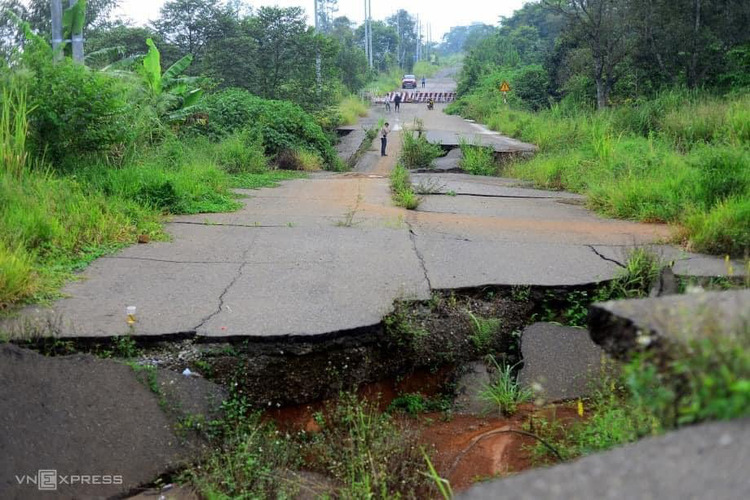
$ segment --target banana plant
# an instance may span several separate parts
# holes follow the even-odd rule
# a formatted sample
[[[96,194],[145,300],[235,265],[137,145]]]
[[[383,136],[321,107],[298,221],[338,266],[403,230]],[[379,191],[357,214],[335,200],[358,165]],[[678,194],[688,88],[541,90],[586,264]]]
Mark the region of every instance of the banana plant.
[[[156,100],[157,108],[162,116],[166,116],[169,121],[177,121],[185,118],[195,112],[198,103],[203,95],[203,90],[195,87],[197,81],[196,77],[189,77],[181,74],[192,64],[193,55],[189,54],[181,58],[162,73],[160,57],[160,53],[152,39],[148,38],[146,42],[149,49],[142,62],[142,72],[148,89]]]

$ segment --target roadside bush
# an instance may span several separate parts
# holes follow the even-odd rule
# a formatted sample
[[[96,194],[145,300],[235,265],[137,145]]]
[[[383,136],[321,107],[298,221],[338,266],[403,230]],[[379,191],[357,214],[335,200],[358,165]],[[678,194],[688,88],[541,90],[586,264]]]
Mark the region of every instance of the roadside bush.
[[[329,168],[336,168],[339,161],[328,137],[312,116],[304,111],[297,105],[290,102],[266,100],[239,89],[229,89],[204,97],[204,103],[209,115],[209,123],[206,131],[210,138],[220,139],[248,127],[258,128],[263,140],[265,152],[275,158],[281,151],[303,149],[317,152]]]
[[[58,169],[75,167],[75,158],[94,153],[114,154],[134,137],[135,131],[131,123],[132,109],[125,99],[128,84],[124,80],[90,69],[66,59],[57,63],[40,55],[27,57],[31,74],[28,79],[29,118],[31,134],[30,139],[36,157],[49,161],[53,167]]]
[[[435,159],[441,156],[442,150],[439,145],[430,143],[423,134],[415,134],[412,132],[404,131],[402,149],[400,160],[407,169],[428,168],[432,167]]]
[[[276,161],[278,168],[285,170],[308,171],[312,171],[321,170],[323,166],[323,161],[317,153],[304,150],[287,150],[281,152],[277,157]]]
[[[462,158],[460,162],[461,168],[472,175],[479,175],[488,176],[497,175],[498,167],[495,161],[493,149],[476,144],[471,144],[462,139],[460,143],[460,147],[462,154]]]
[[[345,125],[351,125],[356,124],[358,118],[367,116],[369,108],[365,102],[355,96],[350,96],[342,101],[338,108],[341,116],[341,123]]]
[[[216,147],[217,153],[217,163],[222,169],[231,174],[254,173],[259,173],[267,170],[268,165],[264,150],[262,138],[257,129],[246,128],[229,136],[221,141]]]
[[[0,240],[0,311],[14,302],[21,300],[32,295],[36,288],[36,277],[33,267],[33,260],[23,247],[17,245],[14,247],[7,246],[4,242]]]

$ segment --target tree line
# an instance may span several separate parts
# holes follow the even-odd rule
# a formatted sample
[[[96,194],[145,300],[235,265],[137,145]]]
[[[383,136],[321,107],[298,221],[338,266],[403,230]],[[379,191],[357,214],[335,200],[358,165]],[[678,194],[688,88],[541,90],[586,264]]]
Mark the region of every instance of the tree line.
[[[746,87],[750,84],[750,3],[742,0],[542,0],[527,4],[511,16],[502,19],[497,27],[476,25],[472,32],[486,35],[466,48],[468,53],[459,91],[465,93],[478,85],[480,80],[499,68],[526,68],[520,80],[525,84],[526,100],[533,109],[567,95],[581,102],[594,102],[600,110],[613,102],[653,95],[666,87],[677,86],[723,90]],[[468,36],[464,43],[473,42]]]
[[[145,41],[149,37],[158,46],[166,66],[192,53],[194,63],[187,69],[189,75],[206,77],[206,86],[217,88],[243,88],[263,98],[291,100],[310,110],[320,109],[333,103],[343,94],[360,90],[378,73],[399,65],[407,73],[414,65],[418,40],[416,18],[403,9],[384,21],[373,21],[373,68],[369,67],[364,48],[364,25],[358,26],[345,16],[335,17],[338,0],[324,0],[318,19],[318,31],[308,26],[304,10],[299,7],[262,7],[254,9],[240,0],[170,0],[164,4],[158,17],[145,26],[137,26],[111,17],[120,0],[88,0],[86,6],[85,39],[86,65],[95,68],[124,66],[147,52]],[[50,0],[3,0],[0,18],[0,53],[7,65],[13,52],[24,44],[23,33],[7,12],[11,12],[28,23],[33,31],[48,39],[50,31]],[[315,61],[319,54],[321,62],[319,81]]]

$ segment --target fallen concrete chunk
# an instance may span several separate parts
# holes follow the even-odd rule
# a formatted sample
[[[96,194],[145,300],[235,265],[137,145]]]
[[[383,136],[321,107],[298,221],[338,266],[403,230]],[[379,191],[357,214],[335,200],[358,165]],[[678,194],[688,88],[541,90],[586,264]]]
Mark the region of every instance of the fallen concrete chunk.
[[[490,384],[490,377],[486,365],[480,361],[469,363],[466,367],[466,372],[462,375],[457,384],[457,396],[454,404],[457,413],[479,415],[483,413],[487,410],[487,406],[485,402],[480,399],[480,393],[486,386]]]
[[[579,328],[567,327],[549,323],[536,323],[524,329],[521,339],[521,347],[524,364],[519,374],[519,382],[523,387],[534,388],[547,401],[553,401],[577,398],[589,395],[601,379],[604,368],[604,352],[590,338],[587,331]]]
[[[41,471],[47,471],[44,484],[66,498],[104,498],[123,495],[190,460],[198,458],[201,444],[187,435],[175,435],[173,422],[161,406],[174,407],[176,415],[209,407],[212,402],[202,400],[218,394],[209,387],[214,385],[202,379],[188,379],[176,373],[174,381],[149,371],[136,372],[125,364],[86,355],[46,357],[10,344],[0,346],[0,399],[2,403],[0,421],[0,498],[37,498],[40,493],[38,481]]]
[[[750,498],[750,481],[747,474],[750,469],[750,418],[737,421],[706,424],[688,428],[660,437],[647,439],[625,447],[600,454],[589,456],[574,462],[549,468],[529,471],[510,478],[492,481],[473,487],[458,498],[469,500],[494,500],[499,498],[536,500],[549,499],[690,499],[706,498],[719,499],[733,499]]]
[[[660,346],[665,349],[677,345],[683,345],[692,340],[712,335],[739,339],[740,334],[746,337],[750,324],[750,289],[733,291],[705,292],[695,294],[675,295],[656,298],[613,301],[592,305],[589,315],[589,326],[591,338],[612,356],[621,357],[636,349]]]

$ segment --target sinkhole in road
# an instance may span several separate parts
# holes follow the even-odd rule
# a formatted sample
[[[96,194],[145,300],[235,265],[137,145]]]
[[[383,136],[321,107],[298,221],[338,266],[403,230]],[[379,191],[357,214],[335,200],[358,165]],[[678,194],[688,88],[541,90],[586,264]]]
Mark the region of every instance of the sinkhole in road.
[[[286,432],[319,434],[328,413],[334,412],[344,396],[353,394],[380,414],[387,414],[399,427],[417,436],[416,442],[428,449],[438,473],[449,480],[455,489],[467,487],[479,478],[517,472],[539,464],[533,452],[537,440],[522,433],[551,410],[561,426],[579,421],[574,403],[541,408],[531,403],[520,404],[512,416],[490,406],[480,411],[462,408],[460,385],[471,364],[484,361],[492,375],[492,364],[520,367],[522,362],[519,346],[520,332],[531,323],[544,320],[583,325],[588,305],[603,283],[572,287],[494,286],[460,290],[436,291],[428,301],[400,300],[380,324],[345,332],[336,332],[318,339],[278,337],[273,339],[233,338],[220,341],[189,335],[158,339],[124,338],[96,341],[80,339],[63,342],[37,341],[37,349],[51,355],[82,351],[113,358],[127,358],[129,363],[180,372],[187,370],[223,387],[229,401],[242,401],[242,411],[263,413],[263,420]],[[201,419],[191,416],[180,421],[181,430],[206,430],[194,428]]]

